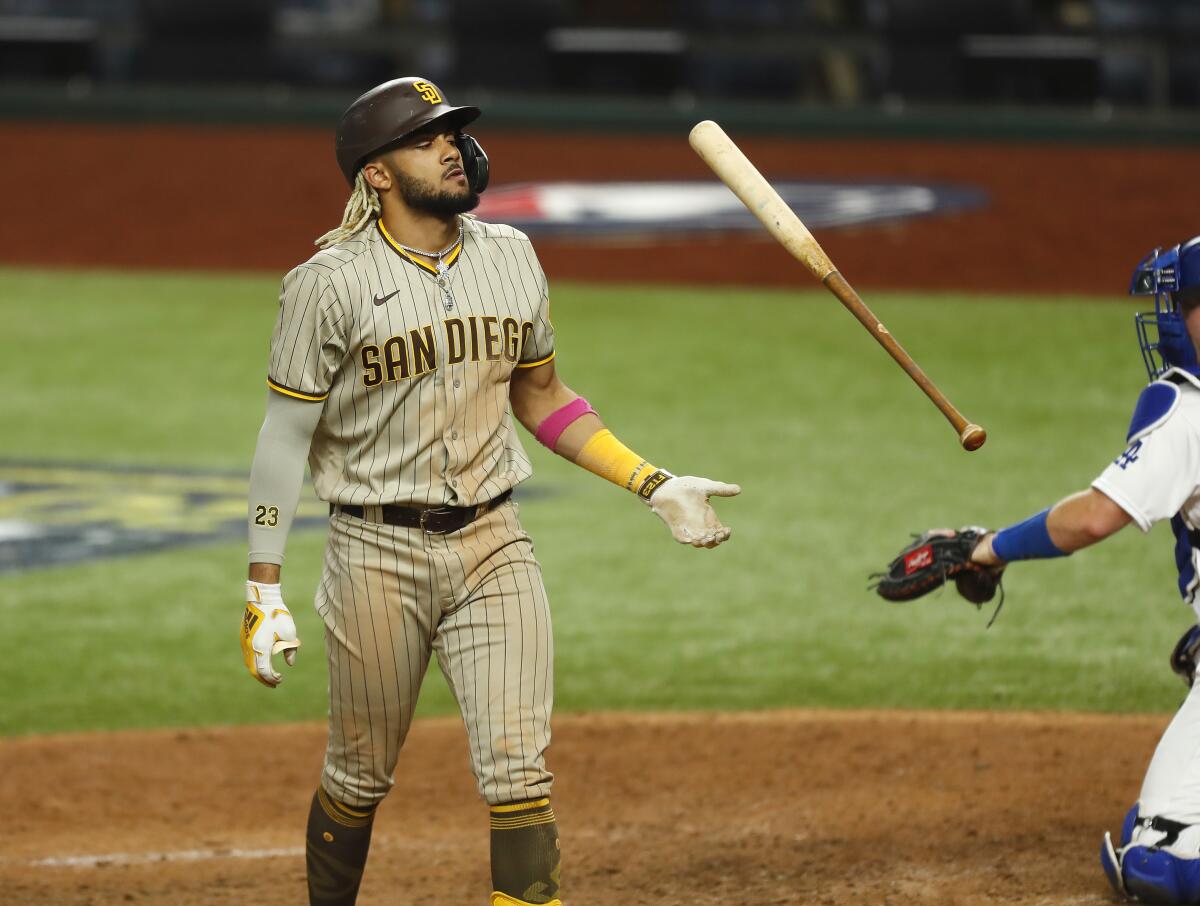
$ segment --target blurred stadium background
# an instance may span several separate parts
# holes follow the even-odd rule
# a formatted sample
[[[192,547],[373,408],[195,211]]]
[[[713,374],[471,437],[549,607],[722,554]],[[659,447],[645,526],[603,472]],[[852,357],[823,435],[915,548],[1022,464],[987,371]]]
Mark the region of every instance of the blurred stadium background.
[[[1174,0],[698,0],[694,2],[279,0],[0,0],[0,109],[4,354],[6,429],[0,436],[0,580],[8,655],[0,671],[14,697],[0,719],[4,732],[319,716],[321,671],[304,672],[267,709],[240,673],[226,633],[241,562],[241,491],[261,411],[260,376],[279,274],[310,254],[311,240],[338,219],[346,190],[333,164],[332,127],[349,100],[381,79],[417,72],[486,110],[475,131],[493,156],[493,181],[479,215],[518,224],[532,235],[550,276],[563,347],[559,367],[639,446],[679,468],[743,481],[748,493],[727,508],[739,540],[710,559],[662,551],[663,565],[612,572],[634,537],[664,545],[619,499],[535,448],[539,477],[527,487],[528,521],[554,533],[541,552],[560,615],[562,708],[835,705],[1165,708],[1159,650],[1173,631],[1132,633],[1124,613],[1152,587],[1163,600],[1143,617],[1173,627],[1187,615],[1171,601],[1167,554],[1130,536],[1114,542],[1110,571],[1100,555],[1033,567],[1010,580],[1075,614],[1048,622],[1034,606],[1015,605],[985,642],[943,644],[953,626],[939,608],[881,609],[864,590],[865,577],[911,529],[964,520],[1005,523],[1091,479],[1114,449],[1141,379],[1124,290],[1132,264],[1149,249],[1199,232],[1200,183],[1187,177],[1200,139],[1200,6]],[[993,434],[979,455],[963,456],[937,416],[880,351],[722,189],[686,145],[687,128],[706,116],[720,120],[801,213],[844,272],[958,405]],[[81,684],[39,655],[45,616],[86,598],[91,628],[65,641],[103,682]],[[132,627],[166,607],[188,654],[136,645]],[[289,574],[301,601],[315,580],[321,532],[298,533]],[[863,632],[897,659],[896,675],[852,675]],[[172,686],[141,682],[183,656],[195,673],[187,709]],[[945,688],[932,664],[990,664],[992,681]],[[1103,656],[1121,662],[1112,679],[1081,678],[1080,661]],[[689,644],[660,643],[660,628],[686,618]],[[430,684],[429,709],[452,708],[440,683]],[[613,687],[614,663],[642,681]],[[1104,643],[1114,633],[1131,636],[1115,655]],[[188,606],[167,606],[186,586]],[[1100,647],[1052,642],[1087,637]],[[790,632],[759,633],[781,619]]]
[[[706,0],[647,3],[622,0],[210,0],[0,0],[0,379],[5,387],[0,446],[0,735],[320,719],[326,707],[318,621],[307,605],[320,566],[321,508],[309,499],[284,580],[308,645],[284,685],[269,697],[244,675],[237,647],[245,479],[262,410],[262,374],[279,278],[340,215],[346,191],[333,162],[332,126],[353,97],[387,77],[420,74],[485,112],[474,131],[492,156],[493,182],[479,216],[517,224],[531,234],[550,278],[562,372],[632,445],[675,469],[743,483],[745,494],[721,507],[735,538],[710,556],[676,548],[638,507],[526,441],[538,471],[521,498],[555,608],[560,712],[613,709],[936,708],[1170,712],[1180,697],[1164,657],[1191,614],[1177,602],[1166,529],[1145,540],[1130,530],[1095,552],[1009,572],[1007,606],[994,627],[949,595],[906,609],[882,604],[865,581],[912,532],[934,524],[1009,523],[1088,483],[1118,451],[1143,377],[1126,289],[1131,268],[1146,251],[1200,233],[1200,182],[1190,177],[1200,139],[1200,4],[1180,0]],[[742,212],[686,145],[687,129],[704,117],[719,120],[793,204],[846,275],[945,392],[992,437],[979,454],[962,454],[944,422],[853,320]],[[0,861],[26,902],[94,902],[70,895]],[[0,792],[23,803],[21,741],[0,748]],[[455,705],[436,676],[422,693],[424,714],[452,714]],[[1134,794],[1142,763],[1133,757],[1121,793]]]
[[[679,110],[714,99],[844,108],[883,105],[893,112],[918,104],[1073,106],[1097,109],[1102,120],[1119,108],[1136,107],[1161,112],[1200,106],[1200,64],[1188,48],[1200,30],[1200,9],[1184,0],[976,0],[970,4],[927,0],[667,0],[657,3],[586,0],[339,0],[217,0],[199,5],[160,0],[6,0],[0,8],[0,29],[8,94],[33,84],[76,100],[135,86],[236,88],[244,102],[283,107],[313,91],[354,91],[406,71],[421,72],[444,86],[497,100],[626,97],[665,102]],[[794,114],[779,111],[783,128]]]
[[[412,0],[247,0],[190,4],[161,0],[4,0],[0,5],[0,135],[5,147],[3,260],[21,263],[279,270],[293,263],[311,235],[335,215],[343,188],[330,164],[330,129],[347,103],[368,86],[398,74],[419,73],[488,111],[477,130],[496,158],[491,212],[504,220],[538,205],[558,212],[560,222],[528,224],[553,274],[561,278],[794,284],[787,259],[752,232],[721,235],[725,255],[696,255],[672,233],[721,229],[718,213],[680,198],[576,191],[543,199],[529,182],[708,179],[684,142],[688,127],[710,117],[750,146],[771,178],[797,180],[810,201],[802,213],[818,227],[874,224],[872,231],[841,230],[825,237],[843,270],[864,286],[1113,292],[1123,280],[1131,247],[1185,233],[1196,190],[1177,173],[1200,135],[1200,58],[1190,51],[1200,27],[1200,6],[1180,0],[712,0],[648,3],[565,0]],[[106,228],[65,231],[43,212],[57,173],[76,172],[70,196],[79,216]],[[217,241],[231,221],[262,223],[264,179],[287,186],[272,198],[274,228],[252,244]],[[579,234],[612,217],[603,253]],[[146,229],[170,198],[172,231]],[[936,209],[943,215],[974,207],[976,216],[901,217]],[[667,223],[647,223],[647,208],[676,215]],[[754,256],[753,268],[732,268],[738,256]],[[655,256],[640,253],[647,237],[655,242]],[[1095,228],[1084,240],[1076,219]]]

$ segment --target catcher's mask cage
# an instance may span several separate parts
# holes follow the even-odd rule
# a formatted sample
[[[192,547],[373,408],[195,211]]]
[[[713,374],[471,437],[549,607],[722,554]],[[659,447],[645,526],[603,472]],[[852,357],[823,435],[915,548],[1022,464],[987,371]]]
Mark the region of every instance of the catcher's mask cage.
[[[1129,291],[1131,295],[1154,295],[1155,311],[1135,313],[1135,324],[1143,360],[1151,380],[1155,380],[1171,368],[1177,368],[1200,376],[1200,367],[1195,346],[1187,330],[1183,312],[1178,303],[1178,294],[1191,290],[1200,290],[1200,235],[1186,242],[1166,250],[1156,248],[1139,263],[1133,274]]]

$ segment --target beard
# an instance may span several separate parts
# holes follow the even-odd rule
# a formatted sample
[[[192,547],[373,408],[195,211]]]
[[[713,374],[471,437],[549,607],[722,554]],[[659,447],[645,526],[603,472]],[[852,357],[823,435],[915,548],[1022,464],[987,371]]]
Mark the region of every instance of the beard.
[[[407,206],[419,212],[440,216],[456,215],[473,210],[479,203],[480,197],[468,183],[465,192],[433,188],[419,180],[396,170],[393,174],[397,182],[401,197]]]

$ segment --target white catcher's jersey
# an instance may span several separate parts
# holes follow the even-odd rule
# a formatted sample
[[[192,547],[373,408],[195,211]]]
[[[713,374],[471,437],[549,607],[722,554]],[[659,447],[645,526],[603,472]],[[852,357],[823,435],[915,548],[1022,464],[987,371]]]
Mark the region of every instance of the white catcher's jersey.
[[[1200,613],[1197,598],[1197,572],[1200,565],[1200,408],[1200,378],[1174,369],[1164,378],[1178,388],[1177,399],[1161,407],[1163,411],[1142,426],[1135,424],[1126,449],[1091,485],[1126,511],[1143,532],[1148,532],[1154,523],[1170,518],[1176,537],[1176,558],[1180,573],[1179,588],[1184,600]],[[1169,400],[1170,394],[1163,392],[1162,397]]]
[[[531,475],[531,466],[516,434],[509,409],[509,379],[514,369],[547,363],[554,355],[554,331],[550,321],[547,281],[527,236],[515,229],[463,217],[463,245],[445,257],[449,267],[441,279],[434,268],[403,253],[379,223],[314,256],[284,277],[278,321],[272,337],[268,383],[274,390],[324,406],[310,449],[309,467],[320,498],[342,504],[478,505],[498,496]]]

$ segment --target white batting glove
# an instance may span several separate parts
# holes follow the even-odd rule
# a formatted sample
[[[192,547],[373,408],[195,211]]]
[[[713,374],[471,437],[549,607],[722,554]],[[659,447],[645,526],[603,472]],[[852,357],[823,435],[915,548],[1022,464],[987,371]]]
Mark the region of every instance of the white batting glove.
[[[667,525],[676,541],[696,547],[713,548],[729,538],[732,530],[722,524],[707,500],[712,496],[731,497],[740,493],[740,486],[693,476],[680,476],[671,478],[656,489],[647,504]]]
[[[271,660],[272,655],[282,652],[287,665],[293,666],[300,643],[293,618],[282,598],[279,584],[268,584],[246,581],[246,608],[243,618],[240,637],[244,662],[250,674],[265,685],[273,688],[281,682],[283,677],[274,671]]]

